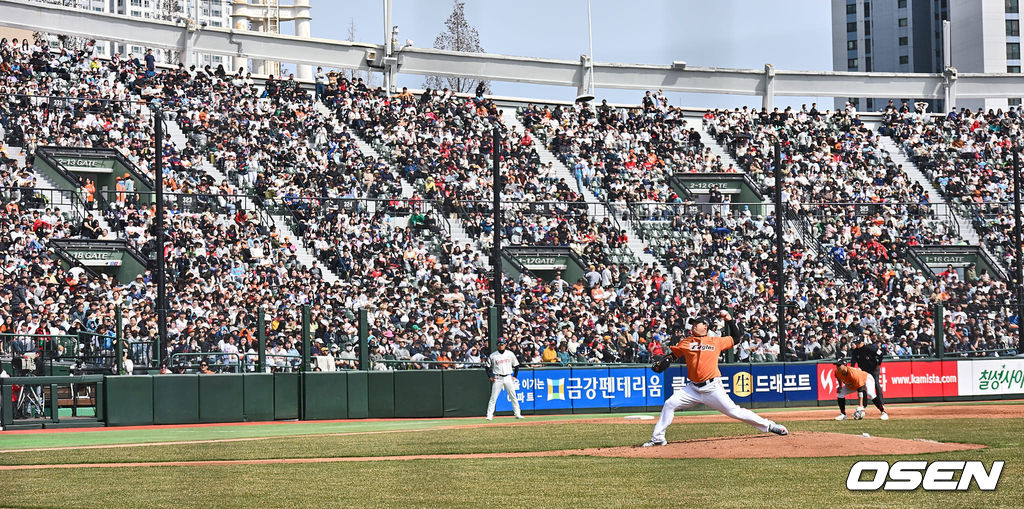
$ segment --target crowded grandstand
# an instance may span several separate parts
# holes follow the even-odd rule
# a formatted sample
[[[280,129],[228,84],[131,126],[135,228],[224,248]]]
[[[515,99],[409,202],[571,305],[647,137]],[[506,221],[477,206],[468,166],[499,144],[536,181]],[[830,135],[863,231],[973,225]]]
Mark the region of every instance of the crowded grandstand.
[[[946,356],[1015,355],[1018,320],[1006,274],[1015,267],[1009,153],[1021,127],[1021,109],[928,114],[913,104],[895,104],[870,117],[855,110],[676,107],[657,90],[637,94],[635,105],[612,105],[603,100],[557,103],[499,101],[482,90],[473,95],[431,89],[391,93],[335,71],[327,74],[322,90],[288,76],[254,77],[243,69],[155,66],[137,54],[97,58],[93,46],[4,39],[0,43],[0,248],[0,357],[36,350],[85,371],[125,370],[114,351],[120,333],[133,369],[192,370],[202,358],[219,370],[255,371],[261,352],[270,370],[298,370],[305,309],[316,369],[444,369],[478,366],[488,353],[489,310],[494,304],[494,235],[506,249],[554,249],[577,267],[533,269],[510,250],[503,281],[502,334],[522,364],[647,363],[687,330],[690,320],[729,307],[746,325],[746,337],[728,356],[743,363],[844,357],[855,341],[868,336],[893,357],[933,357],[938,334]],[[128,172],[113,172],[108,183],[60,162],[51,147],[113,150]],[[131,277],[68,254],[75,241],[113,243],[142,262]],[[966,232],[974,230],[980,261],[932,268],[923,259],[927,247],[971,245]],[[159,341],[155,259],[162,249],[168,293],[166,341]],[[165,224],[159,226],[154,190],[157,156],[161,160]],[[502,176],[499,232],[494,223],[494,153]],[[776,295],[776,236],[784,239],[783,295]],[[366,310],[367,359],[359,358],[359,315]],[[785,301],[785,338],[778,335],[777,299]],[[770,202],[776,186],[781,186],[783,217]],[[156,112],[164,121],[164,139],[154,143]],[[774,146],[780,147],[782,181],[775,180]],[[734,177],[742,193],[713,182]],[[696,193],[686,179],[712,183]]]

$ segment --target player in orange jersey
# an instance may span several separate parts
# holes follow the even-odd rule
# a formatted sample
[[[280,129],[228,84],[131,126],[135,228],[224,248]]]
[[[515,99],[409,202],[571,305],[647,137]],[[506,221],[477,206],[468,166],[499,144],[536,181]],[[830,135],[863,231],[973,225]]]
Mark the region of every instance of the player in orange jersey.
[[[847,366],[842,359],[837,359],[835,374],[838,383],[837,394],[837,401],[841,413],[837,416],[836,420],[847,420],[845,408],[846,401],[845,397],[849,394],[858,393],[858,407],[854,414],[854,419],[860,420],[863,416],[867,400],[871,400],[881,413],[880,420],[888,420],[888,415],[885,410],[881,397],[876,391],[876,383],[871,374],[857,368]],[[860,392],[865,392],[864,402],[862,403]]]
[[[743,333],[729,312],[722,310],[721,315],[724,320],[728,337],[708,337],[708,320],[700,318],[691,321],[691,334],[670,348],[672,360],[685,359],[689,381],[682,389],[677,391],[665,402],[659,419],[654,429],[651,440],[642,445],[645,447],[666,445],[665,432],[671,423],[677,410],[690,408],[698,403],[702,403],[731,417],[748,423],[763,432],[769,432],[781,435],[788,435],[787,427],[775,423],[735,404],[730,398],[719,379],[721,373],[718,367],[719,352],[730,349],[739,341]]]

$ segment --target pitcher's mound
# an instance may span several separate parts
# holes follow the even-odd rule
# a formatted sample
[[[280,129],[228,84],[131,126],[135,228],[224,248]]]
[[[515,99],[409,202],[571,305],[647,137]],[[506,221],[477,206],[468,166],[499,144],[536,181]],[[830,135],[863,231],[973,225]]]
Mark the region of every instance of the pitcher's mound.
[[[796,432],[784,437],[766,434],[689,440],[671,443],[667,446],[643,447],[619,447],[581,450],[578,454],[596,456],[640,458],[780,458],[879,455],[904,455],[978,449],[986,446],[974,444],[946,443],[931,441],[877,437],[825,432]]]

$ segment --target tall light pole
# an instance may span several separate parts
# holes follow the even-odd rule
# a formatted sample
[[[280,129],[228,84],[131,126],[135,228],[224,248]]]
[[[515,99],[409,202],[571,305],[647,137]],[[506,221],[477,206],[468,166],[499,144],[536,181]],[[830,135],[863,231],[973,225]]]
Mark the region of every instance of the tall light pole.
[[[389,58],[394,50],[391,44],[391,40],[394,39],[394,34],[392,34],[391,21],[391,0],[384,0],[384,57]],[[391,74],[386,65],[384,67],[384,92],[390,94],[391,92]]]
[[[785,286],[785,281],[784,226],[782,196],[783,176],[781,165],[781,151],[780,144],[777,140],[774,145],[774,188],[775,214],[776,280],[775,291],[777,298],[777,330],[780,351],[779,360],[783,362],[788,352],[786,319]]]
[[[164,122],[163,113],[160,108],[153,108],[155,150],[154,167],[155,173],[156,213],[155,223],[156,251],[156,263],[155,272],[158,295],[157,300],[158,336],[156,358],[158,367],[163,359],[167,342],[167,307],[165,261],[164,199],[163,190],[163,167],[162,154],[164,134]]]
[[[1013,195],[1014,209],[1014,245],[1015,262],[1013,279],[1015,284],[1013,290],[1015,295],[1018,331],[1018,341],[1017,354],[1024,353],[1024,331],[1021,330],[1022,318],[1024,291],[1024,253],[1022,253],[1022,229],[1021,218],[1022,210],[1021,206],[1020,151],[1020,143],[1014,143],[1012,156],[1014,191]]]
[[[504,336],[503,311],[503,275],[501,249],[501,232],[502,228],[501,203],[502,181],[500,173],[501,145],[502,139],[499,127],[495,125],[492,131],[492,150],[493,168],[492,179],[493,217],[492,221],[493,245],[492,263],[493,271],[493,281],[494,315],[491,319],[492,330],[489,334],[490,338],[490,351],[494,352],[497,346],[496,342]]]
[[[593,64],[593,45],[592,28],[591,5],[591,0],[587,0],[588,45],[588,54],[582,57],[584,66],[583,75],[576,100],[576,102],[589,102],[595,98],[593,80],[594,75]]]

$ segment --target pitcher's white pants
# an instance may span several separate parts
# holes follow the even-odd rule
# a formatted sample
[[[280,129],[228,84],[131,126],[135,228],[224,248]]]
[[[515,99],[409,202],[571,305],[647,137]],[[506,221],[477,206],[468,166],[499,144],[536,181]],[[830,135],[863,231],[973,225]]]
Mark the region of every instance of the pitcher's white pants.
[[[493,417],[498,396],[504,387],[512,404],[515,416],[521,416],[519,403],[516,394],[516,389],[513,376],[508,375],[506,376],[494,376],[495,380],[492,385],[491,394],[486,415],[489,419]]]
[[[732,401],[726,392],[720,380],[716,379],[703,387],[699,388],[688,382],[681,390],[677,391],[665,402],[652,436],[654,441],[664,441],[666,430],[672,422],[676,411],[690,408],[698,403],[702,403],[732,418],[746,422],[763,432],[767,432],[769,425],[774,424],[773,421],[768,420],[747,409],[740,407]]]

